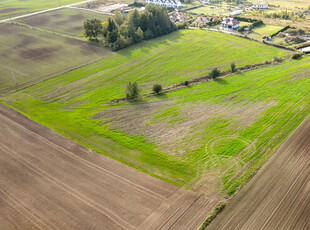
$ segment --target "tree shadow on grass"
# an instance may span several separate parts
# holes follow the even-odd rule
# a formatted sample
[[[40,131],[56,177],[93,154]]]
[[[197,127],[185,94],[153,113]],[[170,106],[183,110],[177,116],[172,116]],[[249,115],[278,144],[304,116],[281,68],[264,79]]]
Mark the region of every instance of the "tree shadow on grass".
[[[218,79],[214,79],[214,81],[222,85],[225,85],[229,83],[224,79],[222,78],[216,78]]]

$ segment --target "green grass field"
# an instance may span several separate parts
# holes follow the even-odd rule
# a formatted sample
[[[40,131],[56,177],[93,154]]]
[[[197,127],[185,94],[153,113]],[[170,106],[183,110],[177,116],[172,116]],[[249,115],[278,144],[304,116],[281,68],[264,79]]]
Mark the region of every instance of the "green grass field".
[[[62,34],[83,38],[83,24],[86,19],[90,19],[95,18],[100,19],[103,21],[107,20],[109,16],[100,14],[85,10],[79,9],[66,8],[46,13],[24,18],[17,20],[17,22],[24,23],[28,25],[42,29],[51,31]]]
[[[265,161],[290,131],[294,129],[310,110],[308,102],[309,69],[310,65],[309,58],[260,69],[191,87],[160,96],[135,102],[109,106],[104,103],[116,98],[123,97],[126,82],[136,80],[144,91],[149,91],[153,83],[160,83],[166,86],[190,78],[201,76],[215,66],[227,69],[231,61],[236,61],[238,66],[270,59],[274,56],[287,55],[287,51],[277,49],[237,37],[215,32],[196,30],[184,30],[159,38],[138,44],[100,61],[40,83],[2,98],[8,104],[36,121],[49,127],[73,139],[94,150],[140,170],[175,184],[186,187],[199,180],[204,181],[207,186],[210,181],[216,181],[215,190],[229,193],[245,181],[258,166]]]
[[[262,38],[264,35],[269,36],[278,31],[282,29],[284,27],[272,25],[263,25],[265,26],[258,27],[253,29],[251,33],[248,36],[255,39],[260,40],[262,40]]]
[[[78,2],[80,2],[83,0],[28,0],[24,1],[20,0],[1,0],[0,5],[0,19],[5,19],[7,18],[25,14],[37,11],[53,8]]]
[[[25,27],[12,24],[0,24],[0,93],[16,88],[12,73],[13,72],[17,82],[17,86],[19,87],[61,72],[94,60],[101,59],[107,55],[111,54],[111,52],[105,49],[92,45],[87,42],[82,41],[66,37],[62,37],[54,34],[32,29]]]
[[[204,7],[201,7],[194,9],[188,11],[188,12],[197,14],[212,15],[228,15],[228,11],[221,8],[206,6],[202,6]]]

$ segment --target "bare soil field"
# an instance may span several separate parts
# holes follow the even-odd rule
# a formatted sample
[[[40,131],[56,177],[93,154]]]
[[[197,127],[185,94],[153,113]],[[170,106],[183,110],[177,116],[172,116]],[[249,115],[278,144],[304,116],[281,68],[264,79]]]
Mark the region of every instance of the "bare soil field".
[[[83,32],[83,24],[86,19],[91,19],[95,18],[100,19],[103,21],[107,20],[109,16],[81,9],[73,8],[65,8],[63,9],[56,10],[49,12],[40,14],[16,20],[17,22],[24,23],[31,26],[50,31],[72,36],[79,37],[84,39]]]
[[[7,24],[5,23],[0,25],[0,94],[13,89],[16,87],[21,88],[34,82],[44,79],[85,64],[102,58],[111,54],[111,52],[101,47],[90,44],[88,42],[68,37],[63,37],[56,34],[41,31],[13,24]]]
[[[231,201],[224,210],[211,224],[207,229],[245,229],[249,230],[254,229],[310,229],[310,147],[310,117],[308,117],[289,137],[260,171]]]
[[[0,203],[0,217],[1,229],[118,229],[196,229],[218,201],[206,199],[203,195],[184,190],[131,168],[91,151],[43,126],[32,121],[20,114],[0,104]]]

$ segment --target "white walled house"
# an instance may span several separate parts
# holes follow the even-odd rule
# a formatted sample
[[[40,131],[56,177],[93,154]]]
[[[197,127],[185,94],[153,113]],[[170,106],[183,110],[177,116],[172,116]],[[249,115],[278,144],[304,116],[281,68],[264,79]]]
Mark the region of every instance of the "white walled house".
[[[235,29],[239,28],[240,24],[239,26],[239,21],[235,19],[232,17],[226,17],[228,18],[223,18],[222,24],[222,28],[231,29]]]
[[[162,6],[175,8],[179,8],[183,6],[182,5],[180,1],[178,0],[146,0],[146,4],[152,4]]]
[[[268,3],[264,2],[259,2],[261,3],[254,3],[253,6],[254,9],[268,9],[269,6]]]

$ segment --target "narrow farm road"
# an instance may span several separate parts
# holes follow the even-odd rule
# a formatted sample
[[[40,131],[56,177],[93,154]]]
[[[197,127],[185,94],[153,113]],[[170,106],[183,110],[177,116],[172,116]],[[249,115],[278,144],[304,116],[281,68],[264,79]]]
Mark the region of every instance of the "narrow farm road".
[[[22,15],[8,18],[6,19],[0,20],[0,24],[1,23],[9,22],[9,21],[18,19],[27,17],[36,15],[52,11],[65,8],[70,7],[71,7],[81,4],[93,1],[95,0],[86,0],[84,1],[83,1],[67,5],[57,7],[53,8],[40,11],[37,11],[35,12]]]

